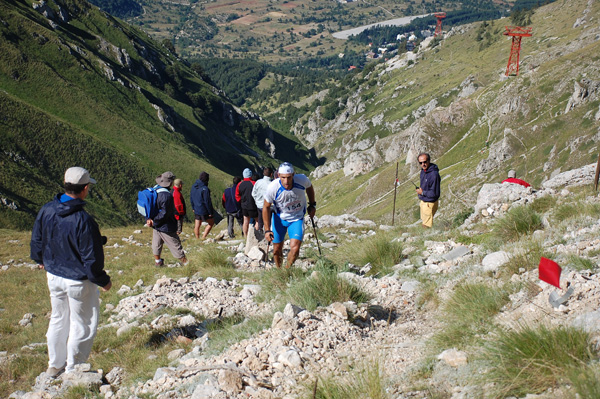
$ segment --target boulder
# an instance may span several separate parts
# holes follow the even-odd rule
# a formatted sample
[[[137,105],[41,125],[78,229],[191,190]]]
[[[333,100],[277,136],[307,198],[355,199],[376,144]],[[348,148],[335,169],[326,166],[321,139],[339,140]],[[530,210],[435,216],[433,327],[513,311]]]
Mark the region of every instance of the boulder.
[[[299,368],[302,364],[301,358],[299,354],[296,350],[290,349],[283,353],[278,356],[278,362],[287,367],[291,369],[295,369]]]
[[[250,259],[258,261],[263,261],[265,258],[265,253],[262,249],[257,246],[253,246],[247,253],[247,255]]]
[[[266,240],[264,240],[264,233],[259,231],[255,230],[253,226],[249,226],[244,252],[248,257],[250,252],[254,247],[258,247],[262,249],[265,254],[266,252]]]
[[[486,255],[482,261],[483,270],[487,272],[496,272],[503,265],[510,261],[510,254],[505,251],[497,251]]]
[[[233,370],[220,370],[218,376],[218,380],[220,388],[226,392],[230,394],[237,394],[242,391],[243,385],[242,377],[241,373],[237,371],[232,369]]]
[[[449,261],[457,259],[469,253],[470,251],[468,247],[461,245],[460,245],[455,248],[449,252],[443,255],[444,259]]]
[[[467,364],[467,354],[454,348],[448,349],[442,352],[437,358],[443,361],[447,364],[453,367],[458,367]]]

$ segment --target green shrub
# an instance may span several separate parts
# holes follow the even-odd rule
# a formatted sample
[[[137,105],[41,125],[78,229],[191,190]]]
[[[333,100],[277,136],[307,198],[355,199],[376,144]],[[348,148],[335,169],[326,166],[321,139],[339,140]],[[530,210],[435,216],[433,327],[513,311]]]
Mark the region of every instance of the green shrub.
[[[502,218],[497,219],[493,225],[493,231],[496,236],[504,241],[515,241],[522,236],[527,235],[535,231],[543,228],[542,220],[539,214],[530,207],[528,206],[520,206],[511,208]]]
[[[484,357],[490,366],[484,381],[495,383],[499,397],[514,396],[521,396],[532,393],[540,393],[556,385],[569,371],[590,361],[594,357],[591,348],[591,338],[589,334],[582,330],[566,326],[559,326],[552,329],[541,325],[539,326],[523,326],[516,330],[500,331],[496,337],[488,343],[484,350]]]

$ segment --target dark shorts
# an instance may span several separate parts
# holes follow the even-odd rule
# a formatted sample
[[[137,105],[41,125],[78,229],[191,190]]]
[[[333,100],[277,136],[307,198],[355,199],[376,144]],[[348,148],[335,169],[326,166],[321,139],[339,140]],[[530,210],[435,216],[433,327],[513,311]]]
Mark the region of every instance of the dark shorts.
[[[209,215],[199,215],[195,214],[195,220],[200,220],[204,222],[209,222],[207,221],[213,219],[213,217],[209,217]]]
[[[246,217],[253,218],[258,218],[258,210],[256,209],[242,209],[242,215]]]

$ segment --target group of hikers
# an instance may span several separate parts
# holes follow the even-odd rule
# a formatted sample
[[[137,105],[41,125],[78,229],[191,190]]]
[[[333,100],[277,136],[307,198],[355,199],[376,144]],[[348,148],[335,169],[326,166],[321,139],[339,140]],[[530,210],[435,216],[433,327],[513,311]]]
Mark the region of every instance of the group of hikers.
[[[106,242],[106,237],[101,236],[98,224],[83,208],[87,197],[96,180],[83,167],[71,167],[66,170],[64,177],[64,193],[58,194],[39,211],[32,232],[30,257],[46,272],[52,310],[47,336],[49,361],[45,376],[54,378],[61,374],[75,371],[77,365],[85,362],[91,351],[99,320],[99,290],[108,291],[112,286],[111,277],[105,272],[103,246]],[[290,268],[298,256],[304,233],[304,217],[307,212],[312,219],[316,211],[315,193],[308,176],[296,174],[293,166],[286,162],[279,166],[275,180],[272,168],[264,168],[264,178],[258,181],[252,179],[252,172],[248,168],[243,171],[243,179],[234,177],[234,185],[223,192],[223,201],[228,217],[228,231],[232,238],[234,220],[238,219],[241,211],[243,233],[246,237],[251,222],[257,230],[263,228],[266,240],[273,244],[274,261],[277,267],[281,267],[283,260],[283,245],[286,232],[291,240],[286,266]],[[186,208],[182,192],[183,182],[171,172],[164,172],[156,178],[156,185],[151,189],[156,194],[155,205],[157,212],[146,219],[146,225],[153,229],[152,248],[156,266],[164,265],[161,255],[163,244],[167,245],[175,258],[183,264],[188,262],[179,237]],[[194,235],[199,239],[201,223],[207,222],[202,237],[206,238],[213,226],[215,213],[208,188],[209,174],[203,171],[191,189],[190,200],[194,215]]]
[[[99,290],[108,291],[112,286],[111,279],[105,271],[103,247],[107,239],[101,235],[97,223],[83,208],[85,200],[96,181],[85,168],[73,167],[66,170],[64,177],[64,191],[42,207],[35,221],[31,241],[31,257],[46,273],[51,300],[52,312],[47,333],[49,364],[46,375],[53,378],[64,372],[73,372],[77,364],[84,363],[90,354],[98,323],[99,311]],[[289,234],[290,244],[286,267],[291,267],[298,256],[304,233],[304,220],[306,213],[313,220],[316,210],[315,191],[308,177],[303,174],[296,174],[291,163],[283,162],[275,172],[269,167],[263,168],[263,179],[253,178],[251,169],[245,168],[242,177],[234,177],[232,186],[226,189],[222,196],[222,202],[227,214],[229,236],[234,237],[234,225],[236,221],[242,226],[243,236],[247,236],[250,226],[257,230],[264,230],[265,239],[273,245],[273,259],[278,268],[282,267],[284,235]],[[152,248],[156,266],[162,266],[165,261],[161,258],[162,246],[166,243],[175,258],[183,264],[188,263],[180,238],[186,207],[182,192],[183,182],[171,172],[164,172],[156,178],[156,214],[147,218],[146,225],[153,229]],[[432,163],[428,153],[420,153],[417,158],[420,168],[420,186],[415,189],[419,199],[422,226],[430,228],[437,210],[441,180],[438,167]],[[194,235],[198,240],[202,223],[207,223],[201,238],[206,238],[215,223],[215,211],[211,202],[208,173],[202,172],[190,191],[190,200],[194,216]],[[529,184],[519,179],[511,171],[504,183]]]
[[[263,168],[263,178],[258,180],[249,168],[243,169],[243,177],[233,177],[233,185],[225,190],[222,196],[222,203],[227,215],[228,232],[229,238],[235,238],[234,227],[236,222],[241,226],[243,236],[247,237],[250,227],[263,233],[267,241],[273,243],[274,260],[277,267],[281,267],[284,237],[288,232],[291,246],[287,267],[291,267],[298,255],[304,232],[304,216],[308,211],[309,217],[314,218],[316,206],[314,190],[308,177],[302,174],[296,174],[292,165],[286,162],[279,166],[275,180],[273,168],[267,167]],[[146,225],[153,228],[152,248],[156,266],[164,266],[164,261],[161,257],[162,248],[165,243],[175,258],[185,265],[187,260],[181,244],[182,221],[186,213],[186,205],[181,190],[183,183],[180,179],[175,179],[173,172],[165,172],[156,178],[157,205],[158,209],[157,215],[147,219]],[[209,174],[203,171],[192,187],[190,193],[190,201],[194,216],[194,235],[199,240],[202,223],[206,224],[201,237],[205,240],[215,224],[217,213],[213,207],[209,185]]]

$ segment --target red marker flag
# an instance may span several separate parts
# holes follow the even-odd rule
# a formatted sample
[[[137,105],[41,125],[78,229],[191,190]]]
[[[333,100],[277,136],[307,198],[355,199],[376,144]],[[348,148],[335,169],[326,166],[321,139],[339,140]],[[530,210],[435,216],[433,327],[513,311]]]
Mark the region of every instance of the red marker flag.
[[[539,265],[539,279],[557,287],[560,288],[560,277],[562,269],[557,263],[547,258],[541,257]]]

